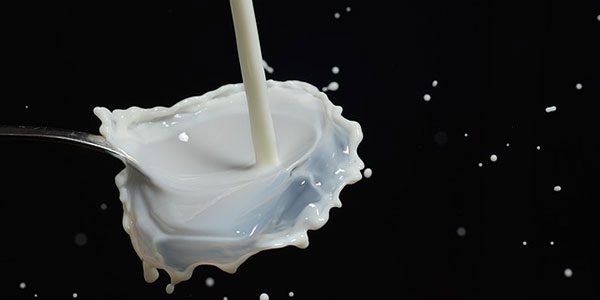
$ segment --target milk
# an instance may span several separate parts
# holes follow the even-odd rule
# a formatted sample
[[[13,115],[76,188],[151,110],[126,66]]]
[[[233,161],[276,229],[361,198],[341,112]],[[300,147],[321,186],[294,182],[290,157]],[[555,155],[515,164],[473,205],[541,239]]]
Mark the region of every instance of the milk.
[[[343,117],[341,107],[333,105],[326,95],[310,84],[297,81],[270,81],[266,83],[267,97],[275,130],[279,161],[277,165],[254,166],[255,162],[246,95],[243,84],[229,84],[201,96],[185,99],[171,107],[158,107],[147,109],[133,107],[123,110],[93,109],[101,121],[100,132],[115,149],[126,157],[124,170],[115,177],[123,207],[123,227],[130,236],[134,248],[142,261],[146,281],[151,282],[158,278],[157,268],[165,270],[172,278],[166,292],[173,292],[175,284],[190,278],[195,267],[201,265],[213,265],[231,274],[247,259],[257,252],[291,245],[302,248],[309,246],[307,231],[320,228],[328,221],[330,208],[342,206],[338,195],[344,186],[360,180],[364,164],[357,154],[357,148],[363,136],[360,125]]]

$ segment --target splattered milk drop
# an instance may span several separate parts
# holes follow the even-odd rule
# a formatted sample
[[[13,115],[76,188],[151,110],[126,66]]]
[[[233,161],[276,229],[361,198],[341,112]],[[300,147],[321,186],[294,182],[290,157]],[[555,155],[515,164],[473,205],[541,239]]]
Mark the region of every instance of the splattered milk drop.
[[[558,192],[562,190],[561,186],[557,185],[558,186],[554,186],[553,190],[556,192]]]
[[[564,271],[564,276],[568,278],[572,277],[573,273],[573,272],[570,268],[566,268]]]
[[[183,142],[187,142],[189,141],[189,137],[186,132],[182,132],[178,135],[178,139]]]
[[[372,175],[372,169],[370,168],[366,168],[363,172],[365,178],[370,178]]]
[[[496,162],[498,158],[497,155],[493,154],[490,156],[490,160],[493,162]]]
[[[211,277],[207,277],[205,281],[205,285],[208,287],[213,287],[215,283],[215,280]]]
[[[423,97],[424,101],[429,101],[431,100],[431,96],[429,94],[425,94]]]
[[[263,59],[262,62],[263,67],[265,70],[266,71],[271,74],[272,73],[274,72],[274,68],[270,67],[266,60]]]
[[[339,89],[339,84],[337,82],[333,81],[334,82],[330,82],[328,86],[322,88],[322,91],[326,91],[330,90],[331,91],[335,91]]]
[[[264,293],[260,294],[259,300],[269,300],[269,295],[267,293]]]

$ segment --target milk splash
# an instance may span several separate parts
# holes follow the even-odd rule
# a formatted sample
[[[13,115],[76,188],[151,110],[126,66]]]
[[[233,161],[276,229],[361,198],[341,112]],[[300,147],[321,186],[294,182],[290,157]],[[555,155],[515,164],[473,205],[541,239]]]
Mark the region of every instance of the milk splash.
[[[195,267],[201,265],[213,265],[232,274],[244,261],[257,252],[292,245],[302,248],[308,247],[307,230],[315,230],[327,223],[330,208],[342,206],[339,195],[344,186],[359,181],[364,164],[357,154],[357,148],[363,137],[360,125],[341,116],[341,107],[333,105],[326,95],[310,84],[297,81],[280,82],[269,80],[267,84],[268,99],[275,128],[280,160],[277,166],[255,166],[244,88],[243,84],[231,84],[197,97],[188,98],[169,108],[161,107],[146,109],[135,107],[110,112],[107,108],[95,108],[94,112],[101,120],[100,132],[112,146],[129,158],[125,163],[125,169],[115,177],[123,207],[123,227],[130,236],[134,249],[143,262],[144,276],[148,283],[158,279],[158,269],[166,270],[171,279],[166,292],[172,292],[176,283],[189,279]],[[180,139],[184,131],[186,138]]]

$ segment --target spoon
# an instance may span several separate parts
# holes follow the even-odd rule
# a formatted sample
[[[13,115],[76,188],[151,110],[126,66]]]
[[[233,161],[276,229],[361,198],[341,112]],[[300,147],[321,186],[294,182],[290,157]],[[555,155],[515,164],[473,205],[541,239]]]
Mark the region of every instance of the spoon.
[[[23,138],[44,139],[55,140],[70,143],[89,148],[102,152],[107,153],[123,161],[131,161],[131,158],[126,154],[113,148],[103,136],[83,132],[63,129],[43,127],[21,126],[0,126],[0,136]]]

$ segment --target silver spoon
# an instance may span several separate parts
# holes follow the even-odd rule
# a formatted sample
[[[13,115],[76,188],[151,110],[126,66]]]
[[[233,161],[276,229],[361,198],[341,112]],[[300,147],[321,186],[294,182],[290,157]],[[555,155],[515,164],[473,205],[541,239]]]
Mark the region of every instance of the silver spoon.
[[[21,126],[0,126],[0,137],[13,137],[24,138],[45,139],[56,140],[69,143],[73,143],[82,146],[107,153],[123,161],[131,161],[131,158],[126,154],[113,148],[104,137],[97,135],[84,132],[62,129],[43,127]]]

